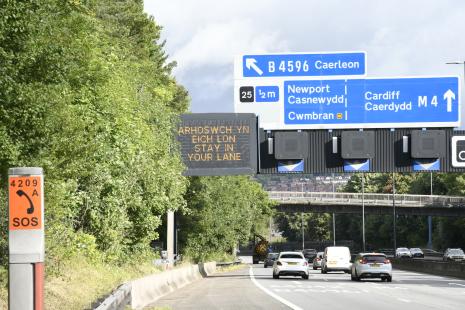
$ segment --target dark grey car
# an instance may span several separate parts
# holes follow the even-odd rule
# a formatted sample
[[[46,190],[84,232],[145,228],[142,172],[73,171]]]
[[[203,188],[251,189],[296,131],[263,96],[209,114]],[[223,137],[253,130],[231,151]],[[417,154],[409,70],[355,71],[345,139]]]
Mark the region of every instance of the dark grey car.
[[[275,260],[278,258],[279,254],[280,253],[268,253],[268,254],[264,261],[264,268],[267,268],[269,266],[273,266]]]

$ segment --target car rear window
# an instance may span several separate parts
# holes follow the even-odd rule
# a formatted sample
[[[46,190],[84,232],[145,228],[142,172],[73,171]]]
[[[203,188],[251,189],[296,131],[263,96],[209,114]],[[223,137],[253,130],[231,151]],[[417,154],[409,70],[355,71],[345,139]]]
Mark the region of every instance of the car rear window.
[[[367,261],[369,263],[383,263],[385,261],[386,257],[381,255],[365,255],[367,256],[363,256],[363,259]]]
[[[301,255],[297,254],[284,254],[279,258],[283,258],[298,259],[302,259],[303,257]]]

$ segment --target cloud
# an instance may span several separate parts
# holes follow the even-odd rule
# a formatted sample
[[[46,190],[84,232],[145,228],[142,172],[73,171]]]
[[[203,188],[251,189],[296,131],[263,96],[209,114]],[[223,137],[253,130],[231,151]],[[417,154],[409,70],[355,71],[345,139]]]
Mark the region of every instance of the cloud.
[[[233,68],[233,59],[234,55],[246,52],[253,52],[262,53],[285,49],[286,44],[284,39],[277,33],[265,33],[255,30],[257,27],[251,20],[233,20],[225,23],[216,23],[207,25],[197,31],[188,42],[175,51],[172,57],[179,63],[178,72],[182,78],[187,73],[192,69],[204,66],[223,66],[227,65]]]
[[[464,67],[444,65],[446,61],[465,60],[465,41],[462,34],[465,16],[465,0],[392,0],[388,1],[374,0],[291,0],[287,1],[271,0],[198,0],[194,1],[184,0],[157,1],[145,0],[146,11],[155,16],[156,21],[164,27],[163,37],[167,39],[166,48],[171,60],[179,62],[175,74],[178,80],[189,89],[192,100],[192,112],[232,112],[233,101],[233,55],[244,53],[345,51],[364,50],[368,53],[368,76],[438,75],[462,75]]]

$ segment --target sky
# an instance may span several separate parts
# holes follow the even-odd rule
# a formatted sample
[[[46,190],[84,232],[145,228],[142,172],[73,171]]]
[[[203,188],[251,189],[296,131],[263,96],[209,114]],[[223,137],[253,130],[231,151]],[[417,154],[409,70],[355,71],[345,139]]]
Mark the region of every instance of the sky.
[[[269,53],[367,51],[367,72],[369,77],[436,76],[448,75],[461,76],[462,91],[464,65],[445,65],[451,61],[465,61],[465,0],[285,0],[144,0],[145,12],[154,16],[156,23],[163,27],[161,40],[166,40],[165,48],[170,60],[178,62],[174,73],[175,78],[188,89],[191,99],[191,111],[196,113],[233,112],[234,87],[233,67],[235,55]]]

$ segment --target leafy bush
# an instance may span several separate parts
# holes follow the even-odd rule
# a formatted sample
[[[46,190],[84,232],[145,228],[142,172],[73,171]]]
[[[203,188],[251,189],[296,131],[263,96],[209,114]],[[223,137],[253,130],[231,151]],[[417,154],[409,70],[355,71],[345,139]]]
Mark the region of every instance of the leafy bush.
[[[187,108],[187,93],[170,75],[174,64],[167,63],[162,44],[157,43],[160,36],[160,27],[144,13],[142,1],[89,1],[34,0],[30,1],[3,1],[0,5],[0,115],[0,166],[1,180],[6,180],[7,168],[17,166],[42,166],[45,171],[45,217],[47,257],[51,271],[58,270],[64,261],[75,255],[83,255],[91,259],[119,262],[126,259],[128,255],[150,255],[149,242],[158,237],[157,229],[161,222],[160,217],[169,209],[175,210],[185,206],[184,195],[188,181],[180,175],[183,167],[174,146],[174,132],[177,116]],[[0,226],[2,235],[6,235],[6,211],[4,202],[0,207]],[[6,265],[6,240],[0,239],[0,263]],[[0,196],[5,201],[6,185],[3,181]]]

